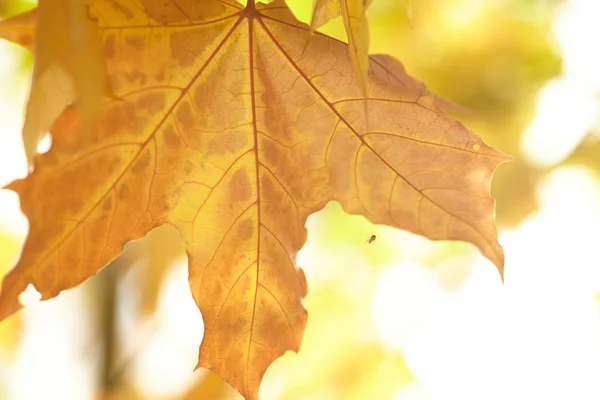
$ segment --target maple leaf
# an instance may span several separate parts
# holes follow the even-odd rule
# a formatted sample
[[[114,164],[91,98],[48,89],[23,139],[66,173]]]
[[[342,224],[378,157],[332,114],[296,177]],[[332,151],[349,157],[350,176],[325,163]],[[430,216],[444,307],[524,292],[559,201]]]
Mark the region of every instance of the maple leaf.
[[[112,86],[118,98],[107,100],[102,116],[87,141],[81,138],[78,105],[67,108],[52,126],[53,144],[49,152],[37,157],[32,174],[7,186],[19,194],[22,209],[30,221],[30,231],[18,264],[3,280],[0,302],[0,321],[21,308],[17,297],[31,282],[46,300],[82,283],[120,254],[127,242],[140,238],[161,224],[175,225],[184,240],[189,260],[189,286],[204,319],[205,331],[197,364],[217,372],[247,399],[257,399],[260,382],[268,366],[287,350],[299,350],[307,316],[301,302],[308,289],[303,271],[296,266],[296,255],[306,240],[305,219],[331,201],[339,201],[347,212],[364,215],[375,223],[391,225],[435,239],[465,240],[474,244],[503,272],[503,251],[497,241],[489,186],[494,169],[506,158],[440,110],[425,87],[406,77],[402,68],[389,57],[372,57],[368,72],[367,99],[370,122],[367,129],[364,96],[358,79],[354,75],[347,45],[317,33],[304,52],[309,27],[296,21],[283,0],[257,5],[251,0],[245,7],[232,0],[178,1],[96,0],[91,9],[97,17]]]
[[[310,32],[311,33],[331,20],[341,15],[342,16],[348,40],[350,59],[361,89],[366,98],[368,81],[367,73],[369,62],[368,54],[369,42],[369,31],[366,10],[373,0],[315,0]]]
[[[95,22],[90,18],[88,4],[83,0],[78,1],[60,0],[46,0],[41,2],[38,8],[4,21],[0,21],[0,37],[13,41],[35,52],[35,64],[23,130],[23,139],[26,156],[30,165],[37,152],[38,143],[47,133],[55,120],[69,104],[77,100],[83,110],[85,123],[85,132],[89,129],[93,119],[101,112],[102,100],[105,95],[112,96],[108,80],[100,39],[97,34]]]

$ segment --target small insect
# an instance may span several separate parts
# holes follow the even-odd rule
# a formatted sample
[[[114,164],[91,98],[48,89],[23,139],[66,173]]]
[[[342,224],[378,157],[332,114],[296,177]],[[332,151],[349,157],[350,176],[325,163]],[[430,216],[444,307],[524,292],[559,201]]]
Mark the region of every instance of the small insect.
[[[378,237],[374,234],[370,236],[367,241],[368,244],[372,244],[377,238]]]

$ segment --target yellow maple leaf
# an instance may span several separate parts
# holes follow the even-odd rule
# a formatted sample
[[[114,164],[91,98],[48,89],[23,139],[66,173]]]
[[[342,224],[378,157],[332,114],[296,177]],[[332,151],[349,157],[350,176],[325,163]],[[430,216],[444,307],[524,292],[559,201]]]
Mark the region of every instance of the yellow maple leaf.
[[[95,0],[91,9],[97,17],[112,86],[119,99],[109,100],[88,141],[81,139],[79,109],[76,104],[66,109],[52,127],[53,145],[49,152],[40,156],[31,175],[8,186],[21,197],[21,206],[30,221],[30,232],[19,263],[4,279],[0,299],[0,321],[20,308],[18,296],[31,282],[46,300],[88,279],[122,252],[125,244],[168,222],[180,231],[189,260],[189,283],[194,298],[202,313],[205,329],[198,364],[219,374],[248,399],[257,399],[260,382],[268,366],[287,350],[299,351],[307,316],[301,301],[308,291],[303,271],[296,266],[296,256],[306,239],[305,219],[331,201],[339,201],[347,212],[366,216],[373,222],[405,229],[433,239],[465,240],[472,243],[502,271],[504,259],[494,224],[494,202],[488,195],[493,170],[506,158],[440,110],[424,86],[408,80],[389,57],[374,57],[369,61],[366,111],[362,85],[354,75],[347,45],[317,33],[304,53],[309,27],[296,21],[283,0],[243,6],[233,0],[182,0],[176,3],[153,0]]]

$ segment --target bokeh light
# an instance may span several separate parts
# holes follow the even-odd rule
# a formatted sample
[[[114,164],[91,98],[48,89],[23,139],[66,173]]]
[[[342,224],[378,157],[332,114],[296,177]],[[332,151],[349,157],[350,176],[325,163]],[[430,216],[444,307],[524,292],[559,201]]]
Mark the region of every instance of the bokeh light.
[[[594,51],[590,51],[590,38],[600,36],[600,28],[596,22],[600,11],[600,3],[592,0],[570,0],[563,4],[557,10],[553,27],[554,35],[563,55],[563,70],[561,76],[547,83],[538,96],[536,114],[523,134],[521,145],[524,155],[530,162],[543,166],[550,166],[558,163],[566,158],[598,123],[598,111],[600,107],[600,55]]]

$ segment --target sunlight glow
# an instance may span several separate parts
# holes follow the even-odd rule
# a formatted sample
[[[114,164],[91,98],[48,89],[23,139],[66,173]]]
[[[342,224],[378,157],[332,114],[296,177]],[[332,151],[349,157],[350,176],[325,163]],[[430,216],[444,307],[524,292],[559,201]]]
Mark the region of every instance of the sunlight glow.
[[[20,134],[23,121],[23,104],[25,104],[27,79],[22,70],[21,61],[21,55],[25,51],[0,39],[0,86],[8,95],[0,96],[0,131],[0,159],[4,168],[0,168],[0,187],[17,177],[25,176],[27,172],[27,167]],[[0,201],[0,210],[4,209]]]
[[[197,308],[189,290],[187,260],[182,260],[168,272],[158,303],[156,328],[148,342],[138,347],[144,351],[136,355],[133,368],[134,381],[136,389],[147,398],[159,399],[164,398],[172,398],[185,394],[191,386],[205,371],[201,370],[194,375],[192,372],[197,363],[198,349],[204,330],[201,315]],[[129,333],[129,342],[135,345],[140,336]]]
[[[423,388],[417,384],[412,384],[406,386],[399,390],[395,397],[395,400],[429,400],[429,399]]]
[[[537,189],[541,209],[513,231],[501,232],[501,239],[507,255],[506,284],[502,287],[492,265],[480,256],[475,257],[477,265],[453,294],[446,294],[436,282],[436,275],[429,269],[412,263],[392,264],[381,271],[372,300],[371,315],[381,343],[389,349],[403,351],[408,366],[415,375],[430,400],[442,400],[459,398],[464,400],[522,398],[566,399],[571,398],[590,400],[600,398],[600,386],[596,383],[600,372],[600,311],[594,296],[600,291],[600,271],[597,267],[597,239],[600,235],[600,189],[598,177],[585,167],[564,167],[551,172]]]
[[[553,27],[556,39],[563,53],[563,75],[546,84],[539,94],[536,115],[522,136],[521,149],[524,155],[531,163],[542,166],[553,166],[565,159],[591,130],[597,127],[600,111],[600,53],[590,48],[590,38],[600,37],[600,26],[597,21],[600,10],[600,3],[596,0],[570,0],[560,8]]]
[[[557,13],[554,29],[555,36],[564,54],[563,61],[563,70],[570,79],[577,80],[584,84],[590,85],[590,89],[600,90],[600,52],[596,51],[589,39],[600,37],[600,24],[598,24],[598,16],[600,16],[600,2],[596,0],[570,0],[561,5]]]
[[[26,80],[22,72],[20,55],[21,49],[0,39],[0,87],[10,94],[0,96],[0,147],[0,188],[15,179],[23,177],[27,174],[27,164],[20,134],[23,121],[23,105],[26,98]],[[14,193],[4,190],[0,190],[0,229],[14,233],[19,236],[24,236],[27,229],[27,222],[19,210],[18,196]]]
[[[48,131],[42,139],[38,144],[37,149],[38,154],[43,154],[49,151],[51,147],[52,143],[52,137],[50,133]]]
[[[492,264],[486,262],[471,271],[466,280],[457,290],[446,296],[429,318],[422,331],[406,344],[403,351],[407,364],[431,400],[459,399],[464,400],[503,400],[508,399],[502,393],[502,387],[511,384],[505,381],[503,370],[507,366],[503,359],[505,342],[503,338],[501,301],[502,285]]]
[[[485,1],[479,0],[456,0],[451,2],[443,3],[444,7],[440,10],[443,17],[443,21],[447,26],[447,31],[456,34],[464,35],[464,31],[470,31],[478,20],[482,16],[486,6]]]
[[[540,210],[514,231],[505,233],[502,238],[507,253],[506,284],[507,310],[510,326],[519,327],[510,331],[505,339],[510,345],[511,360],[509,381],[514,391],[528,398],[562,399],[566,398],[589,399],[600,399],[600,388],[597,378],[600,374],[600,329],[599,310],[594,298],[600,287],[600,271],[597,264],[597,239],[600,235],[600,192],[597,177],[581,166],[554,170],[538,187]]]
[[[22,319],[23,328],[12,368],[7,372],[8,399],[35,400],[42,398],[68,400],[91,400],[97,397],[96,389],[97,363],[93,362],[99,349],[95,344],[97,339],[89,310],[91,304],[87,304],[85,291],[76,290],[64,292],[52,301],[38,303],[34,307],[23,310],[19,314]]]
[[[381,341],[390,350],[401,350],[412,336],[418,336],[422,331],[427,320],[435,313],[441,298],[440,288],[437,287],[435,275],[425,267],[412,263],[392,264],[384,268],[379,276],[371,303],[371,317]]]
[[[523,152],[530,162],[543,166],[553,165],[565,159],[576,147],[594,125],[597,118],[600,107],[596,94],[585,87],[580,85],[574,80],[563,77],[548,83],[539,93],[536,115],[523,135],[521,145]]]
[[[597,239],[600,235],[600,191],[598,177],[584,167],[555,169],[540,185],[538,191],[540,210],[515,230],[501,233],[500,241],[504,246],[507,258],[505,287],[501,286],[489,262],[477,257],[477,266],[455,293],[430,313],[423,313],[422,331],[404,344],[403,351],[408,365],[432,400],[441,400],[459,398],[464,400],[522,398],[558,400],[568,398],[591,400],[600,398],[600,387],[596,378],[600,375],[600,328],[599,309],[594,296],[600,289],[600,271],[597,267]],[[386,286],[406,290],[407,280],[413,285],[407,292],[418,291],[420,286],[405,277],[385,275]],[[397,334],[389,314],[386,323],[378,325],[384,330],[383,338]],[[425,291],[422,295],[430,299],[433,295]],[[415,308],[415,300],[405,302]]]
[[[33,306],[39,302],[41,298],[40,292],[30,283],[26,288],[19,296],[19,301],[25,308],[29,308]]]

